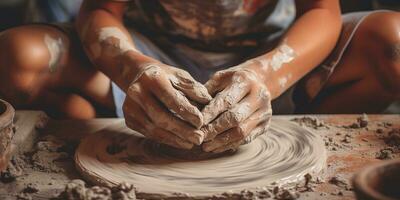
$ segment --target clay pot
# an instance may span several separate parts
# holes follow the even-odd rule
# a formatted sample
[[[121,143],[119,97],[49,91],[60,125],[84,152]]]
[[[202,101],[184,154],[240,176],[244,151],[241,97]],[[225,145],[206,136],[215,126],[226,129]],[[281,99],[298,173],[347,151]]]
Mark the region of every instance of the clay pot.
[[[11,145],[11,141],[14,135],[13,124],[13,119],[15,114],[15,110],[14,109],[10,104],[5,101],[0,99],[0,171],[4,170],[6,168],[10,158]]]
[[[400,199],[400,159],[395,159],[397,160],[392,160],[378,163],[368,167],[356,174],[353,180],[354,189],[356,194],[357,199],[362,200],[391,200]]]

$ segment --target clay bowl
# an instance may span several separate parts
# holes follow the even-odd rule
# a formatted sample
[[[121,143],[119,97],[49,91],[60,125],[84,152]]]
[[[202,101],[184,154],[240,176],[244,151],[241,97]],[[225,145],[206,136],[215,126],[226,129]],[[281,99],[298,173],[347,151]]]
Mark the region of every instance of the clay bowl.
[[[400,199],[400,159],[395,159],[397,160],[392,160],[378,163],[370,166],[364,169],[355,175],[353,182],[354,188],[356,195],[357,199],[362,200],[391,200]]]
[[[14,109],[10,104],[5,101],[0,99],[0,171],[4,170],[6,167],[10,158],[10,152],[11,148],[10,147],[12,138],[14,134],[13,125],[13,119],[15,114],[15,110]]]

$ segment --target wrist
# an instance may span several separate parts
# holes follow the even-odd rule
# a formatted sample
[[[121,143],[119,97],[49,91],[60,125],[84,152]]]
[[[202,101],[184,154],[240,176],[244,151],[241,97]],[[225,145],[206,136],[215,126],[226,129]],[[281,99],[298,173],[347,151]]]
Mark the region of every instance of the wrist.
[[[254,72],[265,87],[267,87],[273,97],[275,97],[280,93],[279,89],[278,79],[279,75],[279,71],[275,71],[271,68],[270,63],[270,59],[272,56],[274,52],[273,51],[266,54],[249,60],[242,64],[245,66],[243,67]]]
[[[118,77],[117,84],[120,85],[121,89],[126,92],[127,88],[128,89],[132,82],[136,81],[138,76],[140,76],[145,69],[154,64],[156,64],[160,63],[160,62],[154,59],[139,53],[130,51],[122,55],[121,55],[120,59],[121,65],[120,73]]]

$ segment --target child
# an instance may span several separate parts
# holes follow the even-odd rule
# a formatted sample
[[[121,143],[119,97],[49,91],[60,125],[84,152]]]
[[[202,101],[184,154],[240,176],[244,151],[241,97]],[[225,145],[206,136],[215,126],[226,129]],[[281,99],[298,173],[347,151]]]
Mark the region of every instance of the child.
[[[34,108],[46,110],[51,116],[84,119],[106,114],[99,111],[108,110],[124,117],[128,126],[150,138],[175,147],[188,149],[201,144],[204,151],[217,152],[233,149],[265,132],[270,121],[271,113],[345,113],[380,112],[392,102],[400,99],[400,13],[388,11],[362,12],[341,16],[339,0],[239,0],[235,1],[225,0],[151,0],[141,1],[119,0],[84,0],[75,28],[62,24],[41,24],[21,26],[2,32],[0,39],[0,97],[6,99],[18,108]]]

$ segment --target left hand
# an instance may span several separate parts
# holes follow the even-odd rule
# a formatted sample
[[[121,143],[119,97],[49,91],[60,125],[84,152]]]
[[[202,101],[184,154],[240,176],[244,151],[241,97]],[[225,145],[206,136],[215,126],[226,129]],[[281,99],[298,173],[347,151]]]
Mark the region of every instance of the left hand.
[[[248,143],[258,136],[264,133],[268,127],[272,113],[271,104],[271,96],[268,89],[260,77],[261,73],[257,73],[246,65],[240,65],[230,69],[217,72],[205,85],[209,92],[214,97],[208,105],[202,111],[205,126],[202,128],[205,133],[205,142],[202,146],[203,150],[207,152],[220,153],[231,149],[235,149],[242,144]]]

